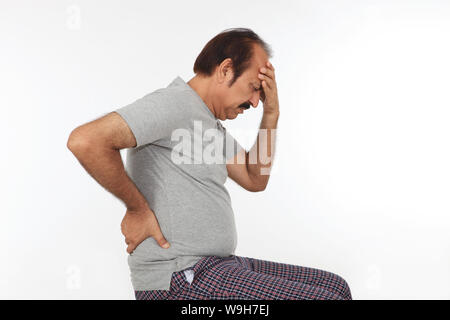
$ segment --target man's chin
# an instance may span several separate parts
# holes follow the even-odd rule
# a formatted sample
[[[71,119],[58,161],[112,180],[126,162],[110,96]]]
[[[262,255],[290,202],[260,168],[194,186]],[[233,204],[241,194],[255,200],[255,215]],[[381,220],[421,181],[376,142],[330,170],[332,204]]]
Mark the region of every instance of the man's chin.
[[[236,119],[238,115],[238,113],[236,113],[232,115],[227,118],[231,120],[232,119]]]

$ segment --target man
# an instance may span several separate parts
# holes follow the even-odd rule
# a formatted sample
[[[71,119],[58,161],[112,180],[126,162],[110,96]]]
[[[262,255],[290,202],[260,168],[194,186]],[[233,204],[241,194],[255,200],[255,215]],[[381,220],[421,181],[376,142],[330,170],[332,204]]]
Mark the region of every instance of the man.
[[[169,86],[157,90],[96,120],[76,128],[69,137],[68,147],[88,172],[104,187],[124,202],[127,210],[121,226],[126,241],[132,283],[138,299],[352,299],[346,282],[341,277],[325,271],[234,255],[237,237],[230,197],[224,185],[228,176],[245,189],[254,192],[262,191],[267,187],[275,145],[275,131],[280,114],[274,68],[268,60],[271,55],[271,48],[250,29],[227,29],[209,41],[194,63],[195,76],[187,83],[180,77],[175,78]],[[257,140],[254,146],[248,151],[241,147],[226,130],[219,120],[234,119],[251,106],[257,107],[261,99],[263,106],[263,115]],[[124,169],[119,149],[129,148],[127,155],[127,173]]]

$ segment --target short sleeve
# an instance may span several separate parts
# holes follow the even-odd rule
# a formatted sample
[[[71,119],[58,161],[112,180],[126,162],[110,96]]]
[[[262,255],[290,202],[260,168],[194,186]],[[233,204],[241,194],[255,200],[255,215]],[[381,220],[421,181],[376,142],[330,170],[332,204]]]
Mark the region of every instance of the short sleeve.
[[[176,99],[171,98],[166,91],[157,90],[123,107],[113,110],[117,113],[125,120],[135,137],[137,144],[135,148],[151,143],[166,137],[170,137],[173,130],[181,127],[184,120],[183,109],[181,105],[176,102]]]

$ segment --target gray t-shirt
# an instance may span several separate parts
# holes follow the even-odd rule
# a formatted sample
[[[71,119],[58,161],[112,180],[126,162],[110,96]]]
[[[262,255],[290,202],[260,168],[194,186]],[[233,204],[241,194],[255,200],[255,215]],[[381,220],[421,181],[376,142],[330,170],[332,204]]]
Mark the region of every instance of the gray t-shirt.
[[[224,185],[228,175],[225,161],[233,157],[242,147],[226,130],[200,97],[179,75],[166,88],[162,88],[150,93],[130,104],[115,110],[127,123],[136,138],[137,146],[127,150],[126,171],[155,213],[163,234],[172,246],[168,249],[161,248],[153,237],[148,238],[141,243],[128,258],[134,290],[169,290],[172,273],[192,266],[203,257],[212,255],[226,257],[233,255],[237,244],[237,235],[230,197]],[[222,133],[213,137],[212,132]],[[217,161],[220,157],[223,161]]]

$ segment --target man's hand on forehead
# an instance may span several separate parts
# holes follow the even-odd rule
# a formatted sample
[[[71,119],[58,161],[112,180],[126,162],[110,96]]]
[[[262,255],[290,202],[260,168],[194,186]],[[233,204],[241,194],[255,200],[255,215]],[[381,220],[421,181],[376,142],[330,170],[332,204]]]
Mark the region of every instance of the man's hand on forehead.
[[[263,103],[264,110],[268,112],[278,112],[279,110],[278,103],[277,88],[275,76],[275,71],[273,66],[268,60],[265,67],[261,67],[259,71],[258,78],[260,79],[262,87],[262,91],[260,97],[260,99]]]

